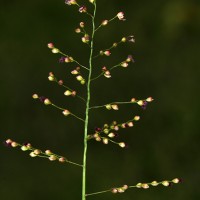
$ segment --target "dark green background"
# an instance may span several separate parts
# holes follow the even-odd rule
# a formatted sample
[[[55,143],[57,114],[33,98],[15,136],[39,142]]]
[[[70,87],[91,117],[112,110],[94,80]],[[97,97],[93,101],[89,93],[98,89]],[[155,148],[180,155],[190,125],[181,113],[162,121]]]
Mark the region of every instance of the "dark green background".
[[[111,57],[96,60],[94,68],[96,72],[100,71],[103,65],[111,66],[123,60],[129,53],[135,57],[135,63],[126,69],[118,69],[112,72],[112,79],[99,78],[92,87],[92,105],[102,104],[115,100],[124,101],[129,100],[133,97],[141,99],[151,96],[156,100],[144,111],[136,105],[121,106],[119,111],[96,110],[91,113],[89,130],[92,134],[95,127],[116,120],[120,122],[126,121],[135,115],[141,115],[141,120],[135,127],[121,131],[119,140],[127,141],[129,149],[122,149],[115,145],[111,144],[107,146],[93,141],[89,142],[88,157],[87,185],[88,193],[126,184],[133,185],[139,182],[168,179],[179,177],[183,179],[182,184],[166,188],[161,186],[147,190],[137,189],[130,189],[124,194],[115,195],[108,193],[87,198],[96,200],[109,199],[130,200],[134,199],[143,200],[166,200],[170,199],[183,200],[200,199],[199,184],[200,177],[199,134],[199,114],[200,110],[199,101],[199,74],[200,0],[154,0],[150,1],[110,0],[97,0],[98,6],[97,21],[98,25],[102,19],[108,19],[114,16],[118,11],[124,11],[127,21],[123,22],[116,20],[106,27],[100,29],[96,36],[95,44],[99,47],[95,50],[104,49],[122,37],[133,34],[137,40],[135,44],[122,45],[118,48],[113,50]],[[74,118],[64,118],[60,111],[45,106],[31,98],[34,92],[48,97],[53,101],[84,117],[84,104],[77,99],[68,98],[63,96],[64,90],[57,85],[48,81],[48,72],[53,71],[57,75],[65,80],[66,84],[77,90],[81,95],[84,91],[84,86],[80,86],[69,74],[74,65],[58,64],[59,55],[53,55],[46,46],[48,42],[54,42],[57,47],[76,58],[82,63],[87,65],[88,53],[88,47],[80,42],[80,36],[73,31],[83,19],[86,23],[88,17],[77,12],[77,8],[65,5],[63,0],[33,1],[17,0],[1,0],[0,13],[0,65],[1,69],[0,84],[1,97],[0,108],[1,115],[0,134],[0,141],[10,138],[22,143],[29,140],[35,148],[49,149],[74,161],[81,163],[83,146],[83,124]],[[16,149],[7,148],[0,145],[0,195],[2,200],[51,200],[56,199],[63,200],[68,199],[81,200],[81,169],[75,166],[67,165],[38,158],[30,158],[27,153]],[[86,0],[79,3],[88,5]],[[87,22],[86,27],[91,24]]]

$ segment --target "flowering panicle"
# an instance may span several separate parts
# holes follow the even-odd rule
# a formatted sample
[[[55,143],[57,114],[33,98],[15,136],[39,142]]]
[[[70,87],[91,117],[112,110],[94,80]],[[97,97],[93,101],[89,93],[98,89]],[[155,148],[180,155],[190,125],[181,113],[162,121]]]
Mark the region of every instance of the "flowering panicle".
[[[135,185],[129,185],[125,184],[119,187],[114,187],[110,189],[98,192],[86,194],[86,172],[87,142],[93,139],[106,145],[112,143],[122,148],[129,147],[124,141],[118,141],[119,130],[134,127],[135,123],[140,120],[140,116],[136,115],[130,120],[120,123],[113,121],[109,124],[105,123],[102,127],[96,127],[92,134],[88,134],[89,120],[89,113],[91,109],[104,108],[110,110],[118,111],[121,104],[136,104],[143,109],[146,109],[148,104],[154,100],[151,96],[145,99],[139,99],[133,98],[129,101],[123,102],[114,102],[103,104],[105,105],[90,106],[91,92],[91,82],[102,76],[106,78],[111,78],[111,71],[116,68],[127,68],[132,63],[134,63],[134,57],[130,54],[123,60],[117,64],[111,67],[104,66],[98,70],[100,74],[93,78],[93,60],[100,56],[111,57],[114,53],[112,50],[120,44],[128,42],[135,43],[135,39],[133,35],[126,36],[122,37],[120,41],[114,43],[108,48],[99,50],[97,55],[94,55],[94,34],[102,27],[106,27],[112,20],[126,21],[124,12],[119,12],[113,17],[109,19],[106,18],[102,20],[99,26],[96,26],[95,22],[96,8],[96,0],[87,0],[92,4],[93,10],[93,15],[88,12],[89,8],[84,5],[79,5],[77,0],[65,0],[65,5],[72,6],[74,5],[79,13],[88,15],[91,19],[92,29],[88,28],[85,22],[81,21],[75,31],[77,33],[81,34],[81,41],[89,46],[90,52],[88,66],[84,66],[71,56],[64,53],[51,42],[46,45],[52,53],[60,55],[59,63],[67,64],[68,67],[72,62],[77,66],[70,72],[80,84],[85,85],[87,98],[86,99],[78,95],[76,90],[72,89],[65,85],[63,80],[57,79],[53,72],[49,72],[48,79],[49,81],[54,82],[65,88],[64,95],[67,96],[77,97],[85,102],[85,108],[84,119],[76,115],[67,108],[63,108],[53,103],[49,98],[35,94],[32,95],[33,99],[37,99],[45,105],[52,106],[62,112],[62,116],[71,116],[76,118],[84,123],[84,140],[83,163],[79,164],[71,161],[64,157],[53,153],[50,149],[43,151],[34,147],[29,143],[20,144],[8,138],[4,143],[6,146],[15,148],[19,147],[23,151],[28,151],[31,158],[38,157],[45,158],[51,161],[58,161],[62,163],[67,163],[82,167],[82,200],[86,200],[86,196],[99,194],[107,192],[118,193],[122,193],[131,188],[136,188],[147,189],[151,186],[155,186],[162,185],[167,187],[180,182],[180,178],[175,178],[172,180],[165,180],[160,182],[154,181],[147,183],[138,183]],[[87,71],[87,78],[85,79],[81,72],[81,68]],[[91,31],[86,32],[86,28]]]

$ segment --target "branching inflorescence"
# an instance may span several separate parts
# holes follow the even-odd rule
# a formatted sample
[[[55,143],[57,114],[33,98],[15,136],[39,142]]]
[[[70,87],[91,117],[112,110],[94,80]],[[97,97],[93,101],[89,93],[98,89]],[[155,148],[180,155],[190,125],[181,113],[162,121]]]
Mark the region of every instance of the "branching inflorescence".
[[[159,182],[155,181],[148,183],[138,183],[132,186],[124,185],[120,187],[115,187],[102,191],[91,193],[86,193],[86,182],[87,146],[89,141],[93,139],[104,144],[112,143],[117,145],[122,148],[128,147],[126,143],[122,141],[118,142],[116,138],[120,129],[133,127],[136,122],[140,120],[140,116],[134,116],[130,119],[123,122],[112,121],[110,124],[106,123],[101,126],[103,127],[96,127],[93,133],[88,133],[89,119],[89,113],[93,110],[104,108],[108,110],[113,110],[118,111],[121,105],[130,104],[134,104],[139,105],[142,109],[146,109],[148,103],[153,101],[153,97],[148,97],[140,100],[133,98],[129,101],[120,102],[116,101],[102,105],[90,105],[91,95],[91,87],[94,81],[101,77],[111,78],[111,71],[119,67],[123,68],[127,68],[134,60],[132,55],[128,55],[125,59],[111,67],[104,66],[100,68],[97,76],[93,76],[93,61],[98,57],[105,56],[110,57],[112,49],[123,43],[129,42],[134,43],[135,39],[133,35],[123,37],[118,42],[114,42],[111,46],[94,55],[94,40],[96,32],[101,28],[104,27],[114,20],[126,21],[126,20],[123,12],[118,12],[115,16],[108,20],[104,19],[97,27],[95,22],[96,8],[96,0],[88,0],[93,6],[93,13],[89,12],[87,7],[79,4],[76,0],[66,0],[64,4],[71,6],[77,6],[79,12],[88,15],[92,25],[92,30],[89,34],[86,30],[84,22],[80,22],[79,27],[75,29],[75,33],[82,34],[81,40],[84,44],[89,45],[90,53],[88,60],[88,64],[82,64],[76,59],[57,48],[53,43],[49,43],[48,46],[52,53],[61,55],[58,61],[67,64],[74,63],[77,65],[75,69],[72,69],[71,73],[80,84],[86,87],[86,91],[85,97],[79,95],[77,91],[68,86],[65,85],[63,80],[58,79],[53,72],[50,72],[48,77],[49,81],[54,82],[65,89],[64,95],[79,98],[85,106],[85,117],[80,117],[68,108],[61,107],[52,102],[49,98],[35,94],[32,97],[41,101],[45,105],[53,106],[55,108],[61,111],[64,116],[71,116],[79,120],[84,123],[84,139],[83,162],[79,164],[70,160],[63,156],[58,155],[48,150],[43,151],[32,147],[31,143],[20,144],[10,139],[5,140],[5,145],[13,147],[20,147],[22,151],[30,151],[29,155],[32,157],[39,157],[48,159],[51,161],[58,161],[62,163],[70,164],[78,166],[82,168],[82,200],[86,200],[86,197],[107,192],[118,193],[122,193],[131,188],[141,188],[146,189],[150,186],[156,186],[158,185],[169,186],[173,183],[179,183],[180,179],[176,178],[172,180],[166,180]],[[81,70],[84,70],[87,74],[86,78],[82,75]]]

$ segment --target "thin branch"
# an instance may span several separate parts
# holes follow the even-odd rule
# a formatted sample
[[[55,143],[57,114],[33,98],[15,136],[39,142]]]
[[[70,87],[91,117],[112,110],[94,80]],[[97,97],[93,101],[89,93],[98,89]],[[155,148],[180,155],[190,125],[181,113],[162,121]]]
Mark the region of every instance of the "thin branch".
[[[113,102],[102,105],[94,106],[90,107],[90,109],[93,109],[105,107],[109,105],[112,106],[112,105],[127,104],[134,104],[136,103],[144,109],[146,109],[147,104],[153,101],[154,99],[151,97],[147,97],[149,98],[137,100],[134,98],[132,98],[131,101],[125,102]]]
[[[104,25],[100,24],[95,30],[95,32]],[[116,16],[112,18],[113,19],[108,20],[108,23],[112,21],[116,18],[118,17]]]
[[[103,75],[105,73],[103,72],[101,73],[97,76],[91,79],[91,81],[93,81],[97,79]]]
[[[43,152],[42,150],[32,147],[30,143],[24,144],[20,144],[14,141],[12,141],[8,144],[7,142],[7,146],[8,145],[12,147],[20,147],[22,151],[31,151],[30,156],[32,157],[36,157],[45,158],[52,161],[58,160],[58,161],[63,163],[64,162],[75,165],[80,167],[84,167],[82,165],[75,162],[73,162],[69,160],[64,157],[53,153],[49,150],[46,150],[49,152]],[[53,157],[53,159],[49,159],[52,157]]]
[[[110,190],[103,190],[105,191],[101,191],[92,193],[86,194],[86,196],[90,196],[104,193],[112,191]]]
[[[93,15],[88,12],[85,13],[88,15],[93,19]]]
[[[55,81],[55,82],[59,84],[61,86],[67,89],[71,91],[71,92],[73,91],[75,90],[73,90],[67,86],[63,84],[61,85],[59,83],[56,78]],[[77,97],[83,101],[86,102],[86,100],[82,97],[76,94],[76,98]]]
[[[120,62],[119,64],[115,65],[109,69],[110,71],[117,67],[122,66],[120,65],[124,62]]]
[[[70,113],[71,115],[80,120],[84,122],[85,122],[85,120],[72,113]]]
[[[89,69],[83,65],[81,64],[73,58],[73,62],[74,62],[80,66],[81,67],[89,71]],[[64,56],[66,57],[70,57],[68,55],[64,53],[59,50],[59,53]]]
[[[103,51],[108,51],[114,48],[116,48],[116,46],[112,45],[112,46],[101,51],[105,52]],[[100,56],[102,54],[100,54],[100,53],[96,55],[92,58],[94,59]],[[117,42],[116,43],[117,46],[119,44],[123,42],[121,41]],[[115,44],[115,43],[114,42],[114,44]]]
[[[91,81],[93,81],[99,78],[103,75],[104,75],[104,72],[101,72],[99,75],[91,79]],[[108,70],[110,71],[117,67],[119,67],[123,62],[118,63],[120,64],[115,65],[109,69]]]
[[[67,163],[75,165],[81,167],[83,167],[83,165],[77,163],[67,160],[66,161]]]
[[[137,101],[133,102],[129,101],[130,102],[113,102],[102,105],[94,106],[90,107],[90,109],[93,109],[105,107],[106,105],[119,104],[130,104],[137,103]]]
[[[52,106],[58,109],[63,111],[67,109],[65,109],[56,105],[52,103],[51,104]],[[71,115],[80,120],[84,122],[85,122],[85,120],[70,112],[70,116]]]
[[[105,137],[99,136],[103,139],[106,139],[110,141],[111,143],[119,145],[119,143],[114,141],[107,137]]]
[[[82,165],[68,160],[66,158],[64,162],[74,165],[81,167],[84,167]],[[49,156],[47,156],[37,155],[37,157],[45,158],[49,159]],[[57,158],[61,158],[62,157],[55,154],[50,154],[56,156]],[[43,152],[40,153],[45,155],[47,155]],[[34,149],[33,148],[33,150],[34,150]]]
[[[126,191],[126,190],[130,188],[147,189],[150,187],[148,186],[152,186],[154,187],[159,185],[163,185],[163,186],[167,187],[174,183],[175,184],[180,183],[181,181],[180,179],[176,178],[172,179],[174,180],[165,180],[160,182],[154,181],[147,183],[137,183],[137,184],[132,186],[124,185],[120,187],[115,187],[111,189],[101,191],[97,192],[91,193],[86,194],[86,196],[90,196],[104,193],[108,192],[112,192],[114,194],[118,193],[122,193]]]

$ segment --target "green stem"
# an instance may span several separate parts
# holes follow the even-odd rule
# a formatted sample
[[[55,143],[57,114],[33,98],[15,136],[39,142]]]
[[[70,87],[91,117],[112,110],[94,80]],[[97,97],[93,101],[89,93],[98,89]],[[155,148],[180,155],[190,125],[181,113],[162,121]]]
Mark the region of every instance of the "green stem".
[[[92,29],[91,42],[90,49],[89,66],[89,72],[87,86],[87,100],[86,104],[85,119],[84,136],[84,145],[83,162],[82,180],[82,200],[86,200],[86,166],[87,148],[87,143],[88,127],[89,115],[89,111],[90,95],[90,87],[92,71],[92,66],[93,48],[94,35],[95,29],[95,25],[94,21],[96,12],[96,2],[94,2],[94,12],[92,18]]]

